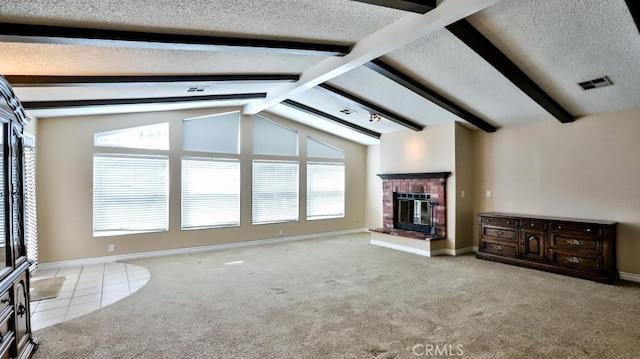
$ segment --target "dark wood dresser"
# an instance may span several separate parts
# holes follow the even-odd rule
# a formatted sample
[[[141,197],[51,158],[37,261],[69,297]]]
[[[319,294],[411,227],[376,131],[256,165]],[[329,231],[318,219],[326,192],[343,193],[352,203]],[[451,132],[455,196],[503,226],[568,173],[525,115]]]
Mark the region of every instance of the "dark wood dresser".
[[[24,180],[24,127],[29,121],[21,105],[4,77],[0,76],[0,359],[11,358],[27,359],[31,357],[37,346],[37,340],[32,336],[30,316],[31,315],[29,298],[30,278],[29,267],[31,263],[27,258],[25,241]]]
[[[475,257],[558,273],[605,283],[613,283],[619,276],[616,264],[616,222],[539,216],[532,216],[493,212],[493,213],[479,213],[480,238],[478,251]]]

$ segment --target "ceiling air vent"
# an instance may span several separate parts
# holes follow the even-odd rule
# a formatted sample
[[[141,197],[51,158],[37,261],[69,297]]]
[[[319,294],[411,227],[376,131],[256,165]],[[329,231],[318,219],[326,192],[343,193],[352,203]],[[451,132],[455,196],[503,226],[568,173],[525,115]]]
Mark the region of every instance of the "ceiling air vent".
[[[347,108],[345,108],[339,111],[344,114],[349,115],[357,113],[357,111]]]
[[[207,87],[192,87],[188,88],[187,92],[204,92],[206,88]]]
[[[607,77],[609,76],[604,76],[604,77],[593,79],[591,80],[578,83],[579,86],[584,90],[589,90],[591,89],[613,85],[612,81]]]

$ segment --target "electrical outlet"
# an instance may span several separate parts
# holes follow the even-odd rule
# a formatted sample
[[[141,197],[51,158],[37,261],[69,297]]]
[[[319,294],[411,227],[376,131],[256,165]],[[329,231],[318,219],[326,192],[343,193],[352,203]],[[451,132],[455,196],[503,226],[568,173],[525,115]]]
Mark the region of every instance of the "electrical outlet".
[[[111,253],[115,252],[115,244],[109,244],[108,247],[108,252]]]
[[[491,190],[487,190],[486,192],[486,196],[487,198],[491,198],[492,196],[492,192]]]
[[[463,190],[461,190],[461,198],[465,198],[465,191]]]
[[[283,236],[284,232],[284,231],[281,227],[278,231],[278,235],[281,236]]]

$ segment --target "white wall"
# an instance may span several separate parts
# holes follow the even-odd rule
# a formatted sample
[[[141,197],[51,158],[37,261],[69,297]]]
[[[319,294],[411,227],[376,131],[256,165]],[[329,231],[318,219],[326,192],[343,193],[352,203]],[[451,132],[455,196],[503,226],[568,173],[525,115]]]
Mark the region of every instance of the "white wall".
[[[492,134],[476,131],[476,212],[491,211],[618,221],[618,269],[623,272],[640,274],[640,175],[640,108],[628,111],[588,116],[569,124],[554,122],[536,123],[505,127]],[[485,198],[485,190],[492,190],[492,198]]]

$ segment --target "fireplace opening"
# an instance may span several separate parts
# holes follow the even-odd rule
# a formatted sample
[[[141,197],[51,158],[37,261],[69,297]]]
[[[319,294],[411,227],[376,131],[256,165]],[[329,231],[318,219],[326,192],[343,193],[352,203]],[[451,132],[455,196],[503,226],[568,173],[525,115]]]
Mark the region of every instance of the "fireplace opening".
[[[436,216],[437,202],[433,201],[429,193],[404,193],[394,192],[394,228],[425,233],[432,235],[436,235]]]

